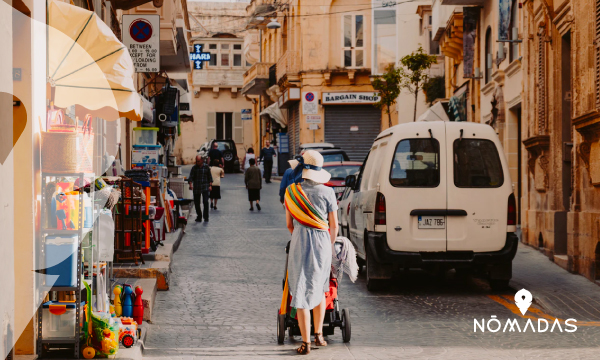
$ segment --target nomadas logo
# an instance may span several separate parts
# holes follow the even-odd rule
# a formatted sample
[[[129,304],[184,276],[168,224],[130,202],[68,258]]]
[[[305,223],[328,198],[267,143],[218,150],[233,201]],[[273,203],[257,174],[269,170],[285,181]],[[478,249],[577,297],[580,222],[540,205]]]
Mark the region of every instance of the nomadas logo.
[[[544,318],[537,318],[537,329],[534,322],[530,316],[522,329],[520,324],[516,318],[506,320],[503,327],[501,322],[496,315],[492,315],[490,320],[482,319],[480,323],[478,319],[474,319],[474,332],[480,331],[483,332],[487,331],[494,333],[501,331],[504,332],[527,332],[530,327],[531,331],[541,333],[547,332],[549,327],[551,332],[563,332],[563,325],[565,332],[571,333],[577,331],[577,320],[570,318],[561,323],[559,319],[555,318],[550,328],[550,321]],[[524,317],[533,302],[533,296],[527,289],[520,289],[515,295],[515,303]]]

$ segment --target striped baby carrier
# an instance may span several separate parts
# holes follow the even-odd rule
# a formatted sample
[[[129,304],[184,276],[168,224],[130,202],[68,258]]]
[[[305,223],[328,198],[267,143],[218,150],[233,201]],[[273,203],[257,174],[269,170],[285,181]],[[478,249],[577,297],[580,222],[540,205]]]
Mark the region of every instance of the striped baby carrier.
[[[302,225],[306,227],[325,231],[329,230],[328,220],[318,209],[314,207],[303,190],[300,184],[293,183],[286,189],[285,200],[285,205],[288,211],[291,213],[292,217]]]

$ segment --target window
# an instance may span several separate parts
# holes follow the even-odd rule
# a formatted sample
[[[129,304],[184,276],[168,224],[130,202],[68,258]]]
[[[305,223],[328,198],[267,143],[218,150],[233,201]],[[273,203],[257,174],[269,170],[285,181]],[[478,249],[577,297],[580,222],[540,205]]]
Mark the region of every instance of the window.
[[[242,66],[242,55],[240,54],[234,54],[233,61],[233,66],[240,67],[238,66]]]
[[[230,46],[229,48],[229,44],[221,44],[221,49],[224,50],[229,50]]]
[[[462,188],[497,188],[502,186],[504,182],[504,176],[501,161],[495,144],[491,140],[473,139],[463,139],[461,140],[455,140],[453,145],[454,151],[454,180],[455,186]]]
[[[211,52],[211,59],[209,63],[210,66],[217,66],[217,53],[215,53]]]
[[[229,66],[229,54],[227,53],[221,53],[221,66]]]
[[[217,47],[217,44],[209,44],[209,49],[213,50],[214,48],[216,51]]]
[[[216,139],[224,139],[229,140],[233,138],[233,113],[216,113]]]
[[[396,62],[397,35],[396,34],[396,10],[374,10],[374,24],[373,29],[374,33],[373,37],[374,41],[373,45],[374,63],[374,73],[379,74],[383,73],[388,65]]]
[[[396,147],[395,154],[391,165],[390,178],[390,183],[395,187],[437,187],[440,182],[440,166],[439,161],[440,154],[439,147],[439,143],[436,139],[428,138],[426,139],[409,139],[401,140]]]
[[[429,30],[429,43],[430,41],[429,54],[432,55],[438,55],[440,54],[440,50],[439,43],[438,41],[433,40],[432,30]]]
[[[343,15],[343,59],[344,67],[360,67],[364,66],[364,19],[363,15]]]
[[[518,12],[518,8],[519,4],[517,0],[513,0],[512,4],[511,13],[510,38],[512,40],[518,40],[518,31],[519,21],[518,16],[519,16]],[[512,62],[519,58],[519,43],[510,43],[509,56],[509,61]]]
[[[485,63],[486,61],[485,78],[485,84],[489,83],[491,80],[492,70],[493,64],[492,41],[492,32],[491,27],[488,27],[485,38],[485,52],[486,56]]]
[[[240,44],[234,44],[233,47],[234,50],[242,50],[242,45]]]
[[[342,162],[344,161],[343,154],[339,153],[340,154],[327,154],[323,155],[324,162]]]
[[[360,167],[360,171],[357,177],[356,183],[354,188],[355,190],[355,192],[359,192],[361,187],[361,184],[364,172],[365,172],[365,166],[367,163],[369,159],[370,152],[369,152],[366,157],[364,161],[362,166]]]

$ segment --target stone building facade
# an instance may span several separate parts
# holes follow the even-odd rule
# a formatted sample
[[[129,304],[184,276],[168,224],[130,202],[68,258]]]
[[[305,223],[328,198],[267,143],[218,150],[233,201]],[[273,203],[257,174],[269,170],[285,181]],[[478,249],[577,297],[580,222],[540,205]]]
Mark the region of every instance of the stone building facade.
[[[581,274],[592,280],[600,280],[600,90],[599,77],[600,55],[598,44],[600,33],[598,26],[600,11],[598,2],[590,0],[556,0],[552,2],[537,0],[523,1],[523,50],[524,60],[523,123],[522,134],[527,152],[527,161],[523,200],[523,241],[539,248],[558,264],[572,272]]]

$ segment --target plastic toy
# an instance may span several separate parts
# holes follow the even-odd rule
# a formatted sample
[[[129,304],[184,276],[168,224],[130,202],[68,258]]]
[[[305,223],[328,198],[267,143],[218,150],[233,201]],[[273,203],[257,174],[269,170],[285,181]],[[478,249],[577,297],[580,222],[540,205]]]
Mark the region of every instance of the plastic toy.
[[[85,307],[85,322],[83,327],[84,331],[84,346],[82,352],[83,357],[87,359],[93,358],[97,355],[103,357],[107,357],[117,353],[119,345],[115,334],[119,332],[119,324],[107,313],[93,313],[91,309],[91,289],[88,284],[84,282],[87,292],[87,301]]]
[[[133,290],[131,286],[132,285],[126,284],[123,286],[122,307],[122,316],[127,317],[132,317],[133,315]]]
[[[116,285],[113,290],[113,292],[115,296],[114,301],[114,305],[115,313],[116,317],[120,317],[122,315],[122,311],[121,294],[123,290],[121,285]]]
[[[129,348],[137,341],[137,334],[138,324],[131,318],[121,318],[121,323],[119,329],[119,341],[124,347]]]
[[[143,307],[142,296],[143,290],[141,286],[136,286],[135,289],[135,295],[136,293],[133,309],[133,317],[134,319],[137,324],[142,324],[143,318],[144,309]]]

